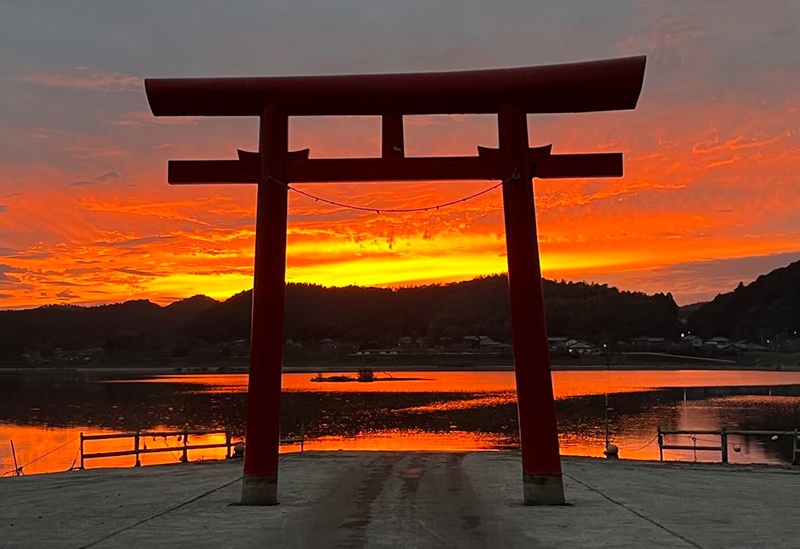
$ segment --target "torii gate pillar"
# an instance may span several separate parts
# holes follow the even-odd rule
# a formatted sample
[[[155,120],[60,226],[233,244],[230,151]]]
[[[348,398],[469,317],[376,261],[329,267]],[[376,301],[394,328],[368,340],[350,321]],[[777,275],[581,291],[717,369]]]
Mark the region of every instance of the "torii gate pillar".
[[[278,466],[280,433],[280,416],[285,300],[285,275],[288,203],[288,187],[275,181],[286,181],[286,160],[288,145],[288,118],[282,108],[272,105],[265,108],[260,118],[260,175],[258,186],[256,217],[256,235],[252,308],[250,362],[246,433],[247,449],[245,453],[241,501],[243,505],[277,505]]]
[[[504,172],[503,204],[506,238],[511,321],[518,406],[519,429],[522,451],[524,503],[530,505],[552,505],[565,503],[553,395],[535,214],[531,164],[527,161],[529,148],[526,112],[515,104],[502,106],[498,114],[498,137]]]

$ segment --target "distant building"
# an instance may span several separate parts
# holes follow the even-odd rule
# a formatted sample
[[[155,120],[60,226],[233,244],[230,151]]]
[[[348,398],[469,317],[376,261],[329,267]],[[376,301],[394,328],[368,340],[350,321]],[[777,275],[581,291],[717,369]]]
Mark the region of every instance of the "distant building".
[[[426,347],[425,339],[420,337],[413,338],[415,337],[405,336],[398,339],[397,346],[401,348],[407,349],[422,348]]]
[[[789,352],[800,352],[800,339],[793,338],[785,341],[784,345],[782,350]]]
[[[636,345],[642,345],[646,346],[659,345],[666,343],[666,338],[660,337],[640,336],[632,340],[632,343]]]
[[[462,337],[462,344],[465,349],[476,349],[480,347],[480,337],[472,335],[467,335]]]
[[[292,347],[302,349],[303,347],[302,343],[294,341],[291,339],[287,339],[285,343],[287,347]]]
[[[731,348],[732,344],[731,340],[726,337],[720,336],[716,336],[706,341],[703,345],[706,349],[707,348],[714,350],[725,350]]]
[[[732,348],[733,347],[743,352],[748,352],[769,351],[770,349],[764,346],[744,340],[740,340],[732,344]]]
[[[682,336],[681,341],[682,345],[686,347],[699,348],[703,346],[703,341],[700,337],[690,334]]]
[[[335,340],[329,338],[325,338],[320,341],[320,350],[329,352],[337,349],[337,345]]]
[[[565,337],[548,337],[548,347],[553,351],[566,351],[566,344],[569,338]]]
[[[663,337],[640,336],[631,340],[631,344],[634,348],[643,350],[654,351],[665,351],[671,346],[670,342]]]
[[[476,336],[471,335],[462,337],[463,348],[467,350],[496,351],[504,349],[509,349],[513,346],[509,345],[511,344],[498,342],[485,335]]]
[[[366,349],[364,350],[360,350],[350,354],[349,356],[395,356],[399,354],[396,349]]]
[[[21,356],[29,362],[38,363],[43,361],[42,353],[38,350],[29,350]]]
[[[479,336],[479,347],[482,349],[488,349],[501,347],[505,344],[495,341],[487,336]]]
[[[567,351],[572,354],[596,354],[599,350],[598,348],[588,343],[573,339],[569,339],[565,344]]]

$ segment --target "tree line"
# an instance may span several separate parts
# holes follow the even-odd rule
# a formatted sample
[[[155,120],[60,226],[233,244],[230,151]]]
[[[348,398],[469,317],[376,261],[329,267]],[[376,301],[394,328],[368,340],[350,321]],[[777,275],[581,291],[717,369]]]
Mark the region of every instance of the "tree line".
[[[466,335],[486,335],[499,342],[511,342],[507,278],[502,274],[464,282],[392,289],[354,286],[331,288],[310,284],[287,284],[284,338],[303,343],[317,342],[326,338],[348,343],[393,346],[400,337],[422,338],[430,344],[448,340],[459,340]],[[202,296],[197,296],[163,307],[144,300],[94,307],[52,305],[28,310],[0,311],[0,354],[4,359],[17,358],[32,350],[46,354],[58,349],[102,348],[109,355],[147,350],[152,351],[249,339],[252,291],[245,291],[221,302]],[[670,294],[648,295],[620,290],[606,285],[543,280],[549,334],[612,344],[642,335],[674,339],[679,335],[678,308]]]

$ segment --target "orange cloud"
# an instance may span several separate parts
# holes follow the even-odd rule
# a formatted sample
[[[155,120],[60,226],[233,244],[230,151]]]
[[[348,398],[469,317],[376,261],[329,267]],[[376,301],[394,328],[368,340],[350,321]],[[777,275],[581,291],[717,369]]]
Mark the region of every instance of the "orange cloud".
[[[78,89],[106,92],[123,92],[140,91],[143,87],[143,82],[141,78],[135,76],[114,72],[95,71],[85,67],[79,66],[70,71],[29,73],[19,77],[20,81],[38,84],[50,87]]]
[[[791,96],[751,116],[742,116],[742,103],[730,98],[699,107],[644,100],[636,113],[531,117],[531,144],[553,143],[555,152],[625,151],[625,176],[619,179],[535,181],[537,219],[543,271],[548,277],[623,282],[629,290],[676,291],[696,299],[695,286],[710,294],[709,281],[696,281],[676,266],[696,262],[796,252],[800,234],[800,187],[796,165],[800,149],[797,98]],[[234,157],[236,148],[253,148],[254,124],[225,126],[221,121],[150,125],[145,113],[127,109],[110,124],[114,135],[63,134],[39,127],[28,139],[67,154],[76,165],[68,169],[44,163],[0,165],[0,263],[11,268],[0,282],[0,307],[28,306],[52,302],[93,303],[146,297],[162,303],[201,292],[221,299],[252,286],[255,186],[239,185],[169,187],[165,180],[165,159]],[[287,280],[331,285],[361,284],[392,286],[464,279],[506,271],[502,197],[499,189],[469,201],[431,212],[395,214],[356,212],[291,193],[289,199]],[[304,185],[299,189],[336,201],[380,210],[425,207],[448,202],[490,187],[490,182]],[[497,146],[493,117],[414,117],[406,122],[407,154],[474,154],[476,145]],[[377,154],[379,133],[374,118],[292,121],[292,148],[310,147],[314,156],[365,156]],[[677,60],[687,49],[675,43]],[[646,274],[672,272],[677,278]],[[694,39],[687,29],[688,49]]]

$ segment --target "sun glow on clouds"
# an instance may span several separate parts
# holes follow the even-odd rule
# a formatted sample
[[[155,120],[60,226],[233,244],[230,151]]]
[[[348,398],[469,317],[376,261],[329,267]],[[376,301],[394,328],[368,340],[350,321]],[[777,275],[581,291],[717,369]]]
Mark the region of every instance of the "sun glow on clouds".
[[[547,277],[617,283],[626,289],[673,292],[680,302],[711,298],[744,271],[736,258],[795,258],[800,240],[800,80],[794,66],[798,35],[784,27],[795,7],[760,9],[756,18],[744,8],[712,3],[639,5],[608,42],[594,28],[585,28],[586,44],[606,44],[563,53],[564,58],[536,59],[543,63],[647,53],[649,66],[639,107],[634,112],[529,117],[531,145],[553,144],[554,152],[624,151],[625,177],[618,179],[537,181],[535,187],[542,266]],[[138,73],[171,76],[184,59],[152,64],[120,60],[121,66],[104,71],[85,61],[18,65],[43,67],[0,80],[0,100],[11,106],[0,120],[0,308],[56,303],[98,303],[145,297],[163,303],[201,292],[220,299],[252,286],[255,190],[251,185],[168,187],[165,166],[168,158],[234,158],[237,147],[253,151],[258,144],[255,120],[155,119],[149,114]],[[331,285],[361,284],[393,286],[467,279],[506,270],[501,192],[497,190],[465,203],[435,211],[394,215],[351,211],[290,194],[287,280]],[[326,198],[376,209],[422,207],[450,201],[489,187],[487,182],[308,185],[299,188]],[[410,156],[474,154],[476,146],[498,146],[494,117],[415,117],[406,119],[406,151]],[[312,157],[378,156],[380,131],[377,118],[292,120],[291,149],[310,147]],[[471,50],[455,62],[445,56],[410,70],[499,66],[500,62]],[[213,73],[278,74],[289,71],[240,60],[247,44],[218,69],[201,67]],[[320,69],[315,63],[296,66],[299,72],[354,72],[353,67]],[[557,26],[546,22],[532,37],[548,37]],[[611,1],[598,17],[618,12]],[[752,57],[768,44],[775,54]],[[745,271],[752,277],[759,272],[752,260]],[[102,37],[109,47],[119,46],[110,35]]]
[[[6,210],[0,214],[0,262],[9,266],[0,282],[4,306],[28,306],[43,303],[97,303],[144,297],[163,303],[200,292],[221,299],[252,286],[255,190],[249,186],[167,187],[161,174],[137,174],[129,167],[116,172],[103,172],[94,176],[61,174],[44,167],[26,175],[27,187],[3,199]],[[544,275],[559,278],[602,280],[684,262],[796,251],[798,231],[792,220],[797,212],[796,191],[790,188],[792,159],[796,149],[796,134],[784,132],[768,137],[721,136],[711,128],[691,142],[666,140],[647,148],[627,139],[594,148],[627,150],[627,173],[623,179],[546,181],[536,182],[539,235]],[[501,194],[499,189],[468,202],[432,212],[391,215],[350,211],[291,193],[288,239],[287,280],[331,285],[372,285],[393,286],[461,280],[506,270]],[[428,206],[462,197],[488,187],[486,182],[456,183],[308,185],[300,188],[324,197],[377,209]],[[651,287],[642,276],[629,277],[639,288],[654,291],[672,291],[663,279]],[[567,143],[563,150],[582,145],[560,131],[551,131],[555,140]],[[42,207],[42,199],[28,188],[46,188],[53,207]],[[733,150],[737,156],[729,166],[709,166]],[[45,187],[45,180],[62,180],[60,187]],[[756,173],[769,180],[769,187],[755,182]],[[461,134],[465,143],[475,142],[475,136]],[[446,154],[451,148],[445,147],[430,154]],[[72,180],[92,183],[74,186]]]

